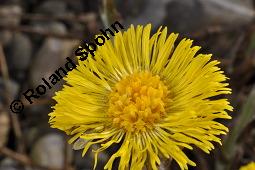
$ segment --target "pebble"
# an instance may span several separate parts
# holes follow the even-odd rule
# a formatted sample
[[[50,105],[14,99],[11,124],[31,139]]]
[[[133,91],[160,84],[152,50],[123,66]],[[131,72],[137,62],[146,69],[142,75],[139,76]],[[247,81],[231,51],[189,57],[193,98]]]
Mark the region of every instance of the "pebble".
[[[156,0],[158,1],[152,0],[138,0],[136,1],[130,1],[126,3],[120,3],[118,4],[118,8],[124,10],[119,10],[120,13],[125,17],[124,21],[124,25],[128,26],[131,24],[136,25],[141,24],[145,25],[146,24],[151,23],[156,27],[161,24],[166,16],[166,11],[167,11],[166,7],[167,3],[171,2],[173,0]]]
[[[10,43],[12,39],[12,33],[10,31],[6,30],[1,30],[0,33],[0,42],[4,47],[10,44]]]
[[[67,6],[71,9],[70,10],[75,12],[76,13],[82,13],[84,10],[84,2],[81,0],[77,0],[73,1],[65,1],[67,2]]]
[[[65,1],[53,0],[45,0],[47,1],[42,1],[42,3],[35,11],[38,13],[44,13],[50,15],[62,15],[67,13],[67,5]]]
[[[191,33],[206,29],[209,27],[216,25],[226,25],[230,27],[244,24],[248,23],[253,19],[254,13],[247,4],[251,4],[240,0],[234,0],[237,2],[233,2],[230,0],[165,0],[156,0],[158,1],[150,0],[145,1],[143,0],[139,0],[132,3],[119,3],[118,8],[123,10],[118,10],[124,18],[124,25],[128,26],[133,23],[134,25],[152,23],[154,28],[156,28],[161,25],[165,25],[168,26],[169,30],[181,33]],[[131,10],[124,10],[129,8]],[[125,4],[125,8],[123,7]]]
[[[30,81],[32,85],[35,89],[38,85],[42,83],[42,78],[48,79],[59,67],[63,66],[66,62],[66,57],[70,57],[70,55],[74,52],[74,48],[78,46],[79,42],[80,41],[74,40],[65,40],[53,38],[47,38],[44,42],[43,44],[36,54],[30,73]],[[52,97],[57,89],[61,86],[61,83],[57,83],[51,90],[48,90],[46,95]]]
[[[10,54],[8,58],[8,60],[10,63],[10,69],[18,70],[19,71],[23,71],[27,69],[30,63],[30,61],[32,53],[32,44],[30,40],[25,34],[19,33],[14,33],[10,49]]]
[[[244,24],[250,22],[253,17],[253,11],[250,9],[228,0],[184,0],[180,1],[176,0],[172,0],[172,1],[168,3],[166,8],[167,10],[166,16],[164,20],[163,24],[168,25],[171,30],[176,31],[182,33],[189,33],[198,32],[203,30],[207,30],[209,27],[213,27],[219,25],[223,25],[228,27],[232,27]]]
[[[0,163],[0,170],[23,170],[23,168],[18,166],[18,163],[15,161],[9,158],[4,158]]]
[[[32,147],[31,153],[31,157],[34,162],[35,163],[39,165],[54,168],[58,168],[62,169],[64,165],[64,153],[65,141],[63,137],[61,135],[52,133],[53,134],[48,134],[40,138]]]
[[[8,94],[10,98],[15,98],[19,90],[20,86],[16,81],[12,80],[3,80],[0,76],[0,94],[5,94],[6,92],[5,86],[7,86],[10,91],[9,90]],[[3,98],[6,96],[2,95],[0,97],[0,101],[5,99]]]
[[[48,32],[60,34],[63,34],[67,32],[67,30],[64,24],[59,22],[55,22],[43,21],[36,21],[32,23],[33,30],[34,29],[38,31],[47,32]]]
[[[169,29],[173,32],[178,32],[183,34],[186,33],[191,33],[198,30],[202,27],[204,28],[205,21],[206,17],[202,17],[206,15],[206,13],[203,8],[203,7],[199,1],[200,0],[185,0],[181,1],[173,0],[172,1],[168,3],[166,7],[167,11],[166,12],[166,16],[164,19],[163,23],[164,23],[169,26]]]
[[[2,5],[4,6],[0,6],[0,17],[1,15],[0,25],[17,26],[20,22],[20,18],[21,20],[20,15],[22,14],[22,10],[20,6],[16,5]],[[14,17],[9,17],[12,16]]]

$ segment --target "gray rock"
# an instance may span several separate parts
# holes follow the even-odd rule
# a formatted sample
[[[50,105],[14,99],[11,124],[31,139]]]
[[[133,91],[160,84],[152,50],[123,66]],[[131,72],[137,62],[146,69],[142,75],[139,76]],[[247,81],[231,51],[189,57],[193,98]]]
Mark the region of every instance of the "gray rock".
[[[41,138],[33,145],[31,153],[31,157],[34,162],[35,163],[39,165],[54,168],[63,168],[64,164],[64,150],[65,142],[64,138],[60,135],[56,134],[47,134]]]
[[[32,44],[30,40],[26,35],[19,33],[15,33],[13,37],[11,49],[9,58],[8,59],[11,63],[10,67],[16,70],[26,70],[28,67],[30,62],[32,51]]]
[[[238,25],[250,22],[254,17],[254,11],[249,7],[232,2],[234,1],[228,0],[200,0],[202,6],[206,12],[207,16],[209,16],[211,18],[211,22],[213,22],[214,23],[217,18],[219,24],[230,25]],[[241,1],[238,2],[241,3]]]
[[[10,31],[6,30],[1,30],[0,33],[0,43],[4,46],[5,46],[9,45],[12,39],[12,33]]]
[[[31,28],[32,26],[34,30],[41,32],[46,32],[56,34],[63,34],[67,33],[67,29],[65,25],[63,23],[55,21],[32,21],[31,24]],[[33,39],[33,41],[39,41],[37,42],[44,41],[45,37],[41,36],[34,36]]]
[[[23,168],[19,167],[18,168],[18,163],[15,161],[9,158],[6,158],[0,162],[0,170],[23,170]]]
[[[67,32],[67,30],[64,24],[63,24],[59,22],[50,22],[46,21],[42,22],[44,21],[38,22],[40,21],[36,21],[32,23],[32,25],[34,29],[39,31],[48,32],[60,34],[63,34]]]
[[[247,8],[253,9],[253,0],[228,0],[229,2],[233,2],[234,1],[236,3],[246,7]]]
[[[22,170],[20,168],[9,166],[7,166],[3,165],[5,166],[0,166],[0,170]]]
[[[169,26],[170,30],[185,33],[190,33],[196,31],[205,29],[216,24],[221,25],[232,27],[233,26],[245,24],[251,21],[254,17],[254,11],[246,4],[250,4],[250,1],[246,0],[245,3],[240,0],[234,0],[237,2],[233,2],[233,0],[167,0],[156,0],[158,1],[150,0],[139,0],[132,3],[122,3],[118,5],[119,10],[125,18],[124,23],[127,27],[131,24],[137,25],[138,24],[143,24],[152,23],[154,27],[158,27],[160,25],[165,25]],[[132,11],[126,10],[124,9],[129,9]]]
[[[181,1],[173,0],[169,3],[168,3],[166,7],[167,11],[166,16],[163,22],[164,23],[169,26],[169,30],[183,33],[196,31],[202,27],[199,26],[204,26],[205,22],[205,18],[201,16],[207,15],[203,7],[199,1],[197,0],[183,0]]]
[[[9,97],[14,98],[17,94],[20,87],[18,83],[12,80],[7,81],[0,78],[0,94],[5,94],[6,92],[5,86],[7,86],[10,91],[8,93]],[[3,96],[3,98],[6,96],[2,95],[0,96],[0,100]]]
[[[42,78],[48,79],[59,67],[63,66],[66,62],[66,57],[70,57],[70,53],[71,55],[74,51],[74,48],[78,46],[79,42],[80,41],[74,40],[64,40],[53,38],[50,38],[46,39],[36,55],[34,61],[33,61],[30,73],[31,73],[30,80],[32,87],[36,88],[38,85],[42,83]],[[53,96],[56,90],[61,84],[60,82],[57,84],[51,89],[47,91],[47,95],[51,97],[52,96]]]
[[[41,5],[40,5],[36,11],[36,12],[43,13],[51,15],[62,15],[66,13],[67,11],[67,5],[65,1],[53,0],[46,0],[48,1],[43,1]]]
[[[84,10],[83,3],[85,2],[81,0],[76,0],[74,1],[66,1],[69,8],[73,11],[75,11],[75,13],[82,13]]]
[[[152,0],[138,0],[136,1],[131,1],[127,4],[122,3],[122,4],[118,5],[121,10],[122,8],[124,12],[124,16],[126,16],[126,18],[124,21],[126,26],[128,26],[131,24],[137,25],[140,24],[144,25],[148,23],[153,23],[153,25],[160,25],[163,21],[163,20],[166,15],[166,4],[172,0],[156,0],[158,1]],[[120,6],[127,5],[125,8]],[[122,13],[122,10],[119,11]]]
[[[20,15],[22,14],[22,10],[20,6],[16,5],[2,5],[4,6],[0,6],[0,17],[1,15],[0,25],[16,26],[17,25],[20,23],[20,18],[21,20]]]

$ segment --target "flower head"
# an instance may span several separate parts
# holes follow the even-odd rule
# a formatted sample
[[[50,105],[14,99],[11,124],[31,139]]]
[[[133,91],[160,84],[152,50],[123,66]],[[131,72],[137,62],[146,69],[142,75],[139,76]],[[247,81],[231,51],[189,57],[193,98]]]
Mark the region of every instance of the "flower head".
[[[90,56],[86,61],[80,61],[76,69],[70,72],[65,79],[67,83],[62,91],[58,92],[54,98],[57,102],[52,113],[49,121],[52,127],[65,131],[69,135],[74,136],[70,139],[70,143],[81,139],[85,139],[83,156],[92,145],[98,144],[99,148],[94,150],[96,163],[98,154],[113,145],[121,146],[110,158],[104,168],[111,169],[115,159],[120,157],[119,169],[141,170],[146,165],[155,170],[160,163],[160,158],[173,158],[179,165],[181,169],[188,169],[188,164],[193,166],[197,165],[187,157],[183,150],[184,148],[191,149],[195,146],[207,153],[214,148],[213,142],[222,143],[218,135],[225,134],[229,129],[215,119],[231,119],[227,112],[233,110],[228,101],[219,95],[230,94],[231,90],[225,82],[227,78],[218,66],[219,62],[215,60],[211,61],[211,55],[196,54],[201,47],[196,46],[192,47],[192,40],[184,39],[175,47],[174,45],[178,35],[173,33],[167,36],[167,28],[160,28],[154,35],[150,36],[151,24],[144,26],[132,26],[124,33],[118,32],[112,41],[108,41],[96,50],[95,57]]]
[[[246,165],[241,167],[240,170],[255,170],[255,162],[252,162]]]

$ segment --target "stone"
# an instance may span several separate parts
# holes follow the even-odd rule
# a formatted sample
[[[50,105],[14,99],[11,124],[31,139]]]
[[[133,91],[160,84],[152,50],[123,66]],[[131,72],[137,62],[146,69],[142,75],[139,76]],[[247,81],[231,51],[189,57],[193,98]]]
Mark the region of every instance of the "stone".
[[[124,24],[126,27],[132,24],[136,25],[140,24],[144,25],[148,23],[153,23],[153,28],[157,28],[161,25],[166,25],[172,33],[173,31],[181,33],[191,33],[207,29],[212,26],[219,25],[231,27],[246,24],[253,20],[254,14],[253,10],[246,4],[251,4],[251,2],[247,0],[244,3],[240,0],[235,0],[235,3],[231,0],[164,0],[156,0],[158,1],[150,0],[139,0],[132,2],[124,3],[120,1],[117,5],[119,10],[118,10],[124,18]]]
[[[21,7],[17,5],[2,5],[4,6],[0,6],[0,17],[1,15],[0,25],[11,26],[17,26],[20,22],[22,11]],[[9,17],[12,16],[14,17]]]
[[[0,33],[0,42],[4,47],[10,44],[10,43],[12,39],[12,33],[10,31],[6,30],[1,30]]]
[[[34,163],[38,164],[39,165],[54,168],[58,168],[62,169],[64,166],[64,152],[65,142],[64,138],[60,135],[58,134],[53,133],[45,135],[39,139],[38,140],[32,147],[31,153],[31,157]]]
[[[15,161],[9,158],[4,158],[0,163],[0,170],[23,170],[23,168],[18,166],[18,163]]]
[[[18,92],[20,87],[18,83],[16,81],[12,80],[4,80],[0,78],[0,94],[4,94],[6,93],[5,85],[6,86],[7,86],[10,91],[9,90],[8,94],[10,98],[15,98]],[[1,95],[0,98],[0,101],[3,100],[5,99],[1,99],[1,98],[5,98],[5,96],[3,95]]]
[[[202,31],[214,26],[219,26],[230,27],[239,26],[248,23],[252,20],[253,16],[253,11],[247,7],[241,6],[239,4],[231,2],[227,0],[184,0],[180,1],[176,0],[173,0],[167,4],[166,8],[167,12],[162,25],[168,25],[171,30],[182,33],[192,33]]]
[[[46,0],[48,1],[43,1],[41,5],[36,10],[36,12],[40,13],[44,13],[50,15],[62,15],[67,13],[67,5],[65,1],[53,0]]]
[[[67,57],[70,57],[71,54],[74,53],[74,48],[78,46],[79,42],[80,41],[74,40],[65,40],[53,38],[47,38],[44,42],[43,44],[36,54],[34,61],[31,68],[30,75],[30,84],[31,82],[33,88],[35,88],[40,84],[42,84],[42,78],[48,79],[59,67],[64,66]],[[51,89],[47,91],[46,96],[52,97],[57,89],[59,89],[63,81],[61,80],[60,82]]]
[[[32,53],[32,44],[30,40],[25,34],[19,33],[14,33],[10,49],[10,54],[8,58],[9,66],[10,64],[10,69],[18,70],[19,71],[23,71],[27,69],[30,63],[30,61]]]
[[[67,30],[64,24],[63,23],[52,21],[54,22],[44,21],[36,21],[32,23],[33,30],[34,29],[38,31],[47,32],[48,32],[60,34],[63,34],[67,32]]]
[[[84,10],[84,1],[80,0],[77,0],[73,1],[66,1],[67,3],[68,8],[69,8],[76,13],[82,13]]]

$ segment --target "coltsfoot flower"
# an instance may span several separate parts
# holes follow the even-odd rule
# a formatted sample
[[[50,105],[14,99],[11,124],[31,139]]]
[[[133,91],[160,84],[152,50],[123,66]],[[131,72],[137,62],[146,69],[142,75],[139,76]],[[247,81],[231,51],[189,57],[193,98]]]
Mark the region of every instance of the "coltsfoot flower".
[[[225,81],[228,79],[218,67],[219,61],[211,60],[211,54],[196,54],[201,47],[196,46],[192,47],[192,40],[184,39],[175,47],[174,45],[178,35],[173,33],[167,36],[167,28],[160,28],[154,35],[150,37],[151,25],[132,27],[123,33],[119,32],[115,36],[113,41],[108,41],[96,50],[95,57],[90,56],[86,61],[79,61],[77,68],[69,73],[65,79],[67,83],[61,91],[57,92],[54,98],[57,103],[54,107],[54,111],[49,114],[51,127],[59,129],[72,136],[70,143],[84,139],[83,156],[92,145],[98,144],[99,148],[93,151],[95,155],[95,166],[98,154],[113,145],[121,146],[110,158],[104,168],[112,169],[113,161],[119,158],[119,169],[141,170],[145,165],[154,170],[158,168],[161,158],[173,158],[179,165],[181,169],[188,169],[188,165],[195,166],[196,164],[188,158],[184,152],[184,148],[191,149],[195,146],[207,153],[214,148],[213,142],[221,143],[219,135],[228,133],[228,128],[216,121],[220,119],[232,119],[226,111],[233,111],[227,100],[220,95],[230,94],[231,90]]]

